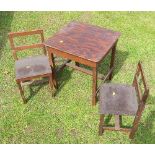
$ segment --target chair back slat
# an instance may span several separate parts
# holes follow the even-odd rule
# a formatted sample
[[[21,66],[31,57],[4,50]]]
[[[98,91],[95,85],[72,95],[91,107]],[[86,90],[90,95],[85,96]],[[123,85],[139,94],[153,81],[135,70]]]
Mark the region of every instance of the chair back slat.
[[[15,47],[14,50],[16,51],[20,51],[33,48],[40,48],[45,46],[41,43],[37,43],[39,44],[28,45]]]
[[[146,101],[149,93],[148,85],[147,87],[146,81],[143,70],[141,63],[140,61],[137,66],[137,68],[134,78],[133,82],[133,86],[134,86],[137,93],[137,94],[139,101],[139,105],[141,103],[145,104]],[[138,80],[139,76],[142,80],[142,83],[144,87],[144,92],[142,92],[140,88],[140,84]]]
[[[9,36],[13,38],[14,37],[25,36],[29,35],[42,34],[43,32],[44,31],[39,29],[37,30],[28,31],[20,32],[11,32],[10,31]]]
[[[9,33],[9,39],[11,47],[11,48],[13,51],[13,55],[16,61],[17,59],[18,61],[17,54],[16,52],[28,49],[37,48],[43,48],[44,53],[46,56],[46,49],[44,43],[43,45],[44,39],[43,30],[31,30],[33,31],[17,32],[13,32]],[[14,38],[19,37],[33,35],[38,35],[36,34],[40,35],[41,43],[38,43],[29,45],[15,46],[14,42]]]

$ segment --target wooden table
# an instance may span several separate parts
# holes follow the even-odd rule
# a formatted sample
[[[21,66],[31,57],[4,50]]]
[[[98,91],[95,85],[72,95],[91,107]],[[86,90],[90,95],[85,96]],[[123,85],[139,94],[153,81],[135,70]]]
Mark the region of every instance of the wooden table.
[[[59,69],[61,69],[65,67],[65,66],[69,66],[73,68],[93,76],[92,103],[92,105],[96,105],[97,87],[97,79],[99,78],[103,80],[107,80],[108,76],[111,81],[114,64],[115,54],[116,50],[116,46],[120,33],[116,32],[96,26],[75,22],[72,22],[66,26],[53,36],[46,40],[44,43],[47,49],[50,63],[53,69],[53,73],[56,74],[54,58],[53,54],[68,59]],[[110,68],[106,76],[98,75],[97,72],[97,68],[99,64],[106,56],[111,50],[112,52],[111,57]],[[79,64],[83,64],[88,66],[92,68],[92,71],[80,67]],[[75,65],[70,64],[71,61],[76,61]],[[56,81],[55,79],[55,84],[57,87]]]

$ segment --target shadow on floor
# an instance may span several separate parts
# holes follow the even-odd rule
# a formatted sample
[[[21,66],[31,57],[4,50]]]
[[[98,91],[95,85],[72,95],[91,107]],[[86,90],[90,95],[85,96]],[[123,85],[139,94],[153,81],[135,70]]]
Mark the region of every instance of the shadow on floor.
[[[0,15],[0,60],[2,56],[3,49],[5,46],[7,42],[8,38],[8,34],[11,30],[11,25],[13,18],[14,12],[2,12],[1,10]]]
[[[116,51],[115,60],[115,64],[114,68],[115,67],[114,69],[113,76],[117,74],[121,69],[121,68],[123,65],[129,54],[128,51],[124,51],[118,50]],[[100,63],[98,71],[101,75],[102,74],[106,75],[108,70],[109,70],[111,59],[111,51],[101,63]]]
[[[65,68],[64,69],[64,70],[59,72],[57,76],[58,88],[55,92],[55,96],[59,93],[66,83],[70,80],[72,72],[75,71],[73,69],[71,70],[67,69],[69,68],[67,67]]]
[[[54,96],[55,96],[59,93],[66,83],[70,80],[72,72],[75,71],[72,69],[71,71],[67,66],[64,70],[57,73],[56,77],[58,84],[58,89],[55,91]],[[127,59],[128,53],[128,52],[117,51],[116,57],[116,61],[115,63],[116,65],[113,76],[114,75],[117,74],[123,65],[124,61]],[[48,84],[48,79],[43,79],[39,85],[37,81],[30,85],[30,95],[27,99],[28,102],[34,96],[38,93],[41,88]],[[108,69],[109,69],[109,66],[111,58],[111,54],[109,54],[103,61],[100,65],[98,71],[98,72],[102,74],[106,74]],[[56,59],[55,61],[57,65],[58,66],[64,62],[66,60],[59,58],[56,57],[55,59]],[[85,68],[90,69],[90,67],[80,64],[80,66]]]
[[[72,69],[71,71],[67,66],[64,70],[57,73],[56,77],[58,84],[58,89],[56,90],[54,95],[56,96],[61,90],[68,81],[70,80],[72,72],[75,71]],[[127,59],[128,53],[127,51],[120,51],[118,50],[116,54],[115,63],[115,67],[114,71],[113,76],[118,73],[121,68],[123,65],[125,60]],[[44,79],[40,84],[32,83],[34,84],[30,85],[30,95],[27,100],[28,101],[35,95],[36,95],[41,88],[48,84],[48,78],[45,82]],[[107,55],[107,56],[102,62],[99,66],[98,72],[105,75],[107,72],[109,68],[111,58],[111,54]],[[55,61],[57,65],[58,66],[64,62],[66,60],[56,57],[55,56]],[[85,68],[87,69],[91,69],[90,67],[80,64],[80,66]]]
[[[155,120],[155,107],[153,107],[153,108],[148,114],[147,118],[146,118],[144,123],[142,123],[140,122],[138,130],[136,133],[135,137],[131,142],[131,143],[142,144],[155,144],[155,122],[154,124]],[[155,97],[149,96],[148,102],[150,102],[151,100],[152,103],[148,105],[146,105],[146,108],[149,107],[150,105],[150,107],[154,106]],[[144,113],[145,111],[146,110],[145,108]]]
[[[116,51],[115,64],[114,69],[113,76],[117,74],[121,69],[121,68],[123,65],[129,54],[128,51],[124,51],[118,50]],[[109,69],[111,60],[111,51],[102,61],[99,65],[98,69],[98,73],[105,75],[106,75]],[[91,68],[87,66],[81,64],[80,66],[85,68],[86,69],[92,70],[91,69]]]
[[[28,88],[29,86],[29,92],[30,90],[29,94],[31,94],[27,97],[26,98],[27,103],[30,99],[31,100],[36,94],[37,96],[37,94],[40,90],[40,89],[49,84],[48,78],[44,78],[40,80],[35,80],[30,84],[29,84]],[[50,89],[49,90],[50,92]]]
[[[64,85],[68,82],[71,77],[71,75],[73,71],[74,70],[69,70],[67,66],[63,71],[58,73],[57,78],[58,83],[59,81],[59,87],[57,91],[56,89],[55,95],[56,95],[60,92]],[[115,63],[115,67],[114,71],[113,76],[118,73],[122,66],[123,66],[124,62],[127,58],[128,57],[128,53],[129,52],[125,51],[126,52],[118,50],[116,54]],[[110,52],[108,56],[107,54],[107,56],[102,62],[99,66],[98,71],[98,73],[106,75],[106,74],[109,69],[109,67],[111,59],[111,54]],[[80,64],[81,67],[91,70],[91,68],[82,64]],[[62,63],[62,62],[61,58],[60,61],[58,58],[57,62],[58,64]]]
[[[25,96],[26,98],[27,103],[30,100],[36,95],[37,95],[41,88],[42,89],[44,86],[49,85],[49,80],[49,79],[45,77],[46,78],[40,78],[42,79],[32,81],[31,83],[31,81],[27,82],[31,84],[27,84],[29,88],[29,94],[30,94],[29,96]],[[50,90],[50,86],[49,86],[49,90],[46,91],[50,91],[51,91],[51,93],[52,95],[52,91],[53,91],[54,91],[54,97],[55,96],[60,92],[64,85],[68,82],[71,77],[71,75],[73,71],[74,70],[69,70],[67,66],[64,70],[59,72],[56,76],[56,77],[58,84],[58,88],[59,89],[55,90],[54,89],[53,87],[53,90],[52,90]],[[56,62],[58,63],[58,65],[62,64],[63,61],[61,60]]]

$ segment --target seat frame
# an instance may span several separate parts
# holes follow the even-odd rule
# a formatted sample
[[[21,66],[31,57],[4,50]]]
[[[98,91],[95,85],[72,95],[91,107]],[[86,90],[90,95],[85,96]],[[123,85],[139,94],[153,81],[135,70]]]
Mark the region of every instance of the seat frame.
[[[138,109],[135,116],[132,127],[130,128],[125,128],[121,127],[122,125],[122,115],[115,115],[115,125],[116,126],[112,127],[105,125],[104,120],[105,115],[104,114],[100,114],[99,131],[99,135],[101,136],[105,130],[121,131],[129,133],[129,138],[132,139],[133,139],[136,132],[138,128],[139,123],[142,115],[143,110],[144,110],[147,98],[148,98],[149,92],[148,85],[147,87],[146,81],[144,75],[143,69],[140,61],[137,66],[137,69],[135,74],[134,77],[133,81],[132,86],[134,86],[138,97]],[[144,88],[144,90],[143,95],[139,87],[138,78],[141,75],[142,80]]]
[[[30,31],[16,32],[12,32],[8,34],[10,43],[11,49],[13,52],[13,56],[16,62],[18,60],[17,53],[17,52],[22,51],[28,49],[38,48],[42,48],[45,56],[47,55],[46,49],[44,43],[43,45],[44,39],[43,30],[39,29]],[[53,72],[51,70],[51,73],[48,73],[35,76],[31,77],[28,77],[20,79],[16,79],[16,82],[19,88],[20,92],[22,98],[24,103],[26,103],[27,102],[25,97],[24,95],[24,91],[22,83],[23,83],[30,80],[30,81],[34,79],[39,78],[48,77],[49,79],[49,85],[51,89],[53,90],[53,87],[55,84]],[[19,46],[15,46],[14,39],[16,37],[29,36],[32,35],[40,35],[41,39],[41,43],[39,43],[28,45]],[[52,95],[53,95],[53,91],[52,90]]]

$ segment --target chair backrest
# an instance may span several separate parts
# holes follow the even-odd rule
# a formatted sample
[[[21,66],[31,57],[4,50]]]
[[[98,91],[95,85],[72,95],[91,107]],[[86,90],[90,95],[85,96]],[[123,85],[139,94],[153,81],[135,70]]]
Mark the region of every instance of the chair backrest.
[[[9,39],[11,47],[11,48],[13,51],[13,57],[16,59],[14,60],[18,60],[17,56],[17,52],[20,51],[28,49],[37,48],[43,48],[45,56],[46,54],[46,49],[43,43],[44,41],[44,39],[43,30],[38,29],[38,30],[27,31],[26,33],[26,31],[22,32],[12,32],[7,35],[9,35]],[[19,46],[15,46],[14,39],[16,37],[28,36],[30,35],[40,35],[41,43],[39,43],[28,45]]]
[[[141,62],[139,62],[137,66],[137,68],[134,78],[133,82],[133,86],[135,87],[137,94],[139,102],[139,104],[145,104],[149,94],[149,89],[146,82],[142,66]],[[140,82],[142,82],[144,88],[143,93],[141,88],[140,86]]]

